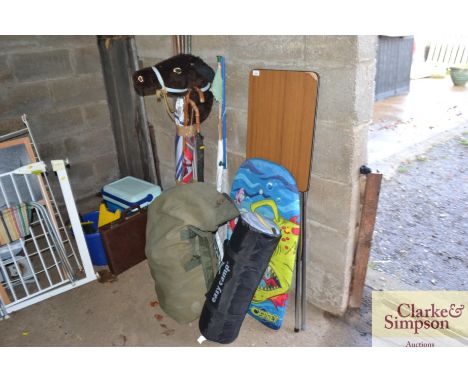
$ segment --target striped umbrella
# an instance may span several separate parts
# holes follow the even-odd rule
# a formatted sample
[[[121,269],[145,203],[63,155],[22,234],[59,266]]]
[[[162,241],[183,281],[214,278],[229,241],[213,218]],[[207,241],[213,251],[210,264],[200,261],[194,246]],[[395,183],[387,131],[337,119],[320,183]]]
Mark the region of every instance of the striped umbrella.
[[[178,97],[176,101],[174,117],[176,127],[175,148],[175,161],[176,165],[175,178],[177,183],[190,183],[193,179],[197,179],[195,169],[194,163],[196,163],[196,138],[192,126],[184,126],[185,118],[184,113],[185,101],[183,97]]]

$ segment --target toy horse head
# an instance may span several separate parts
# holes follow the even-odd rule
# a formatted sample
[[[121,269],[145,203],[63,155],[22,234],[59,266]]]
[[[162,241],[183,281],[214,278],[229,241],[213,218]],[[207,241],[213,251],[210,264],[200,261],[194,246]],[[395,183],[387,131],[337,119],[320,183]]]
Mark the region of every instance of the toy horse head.
[[[138,94],[143,95],[155,94],[157,90],[165,90],[169,96],[183,96],[190,90],[197,88],[204,92],[204,102],[201,102],[198,91],[191,92],[190,97],[196,104],[200,112],[200,122],[206,119],[210,113],[213,102],[213,95],[208,90],[214,77],[214,70],[198,57],[188,54],[179,54],[163,61],[153,66],[136,71],[133,75],[133,79],[134,87]]]

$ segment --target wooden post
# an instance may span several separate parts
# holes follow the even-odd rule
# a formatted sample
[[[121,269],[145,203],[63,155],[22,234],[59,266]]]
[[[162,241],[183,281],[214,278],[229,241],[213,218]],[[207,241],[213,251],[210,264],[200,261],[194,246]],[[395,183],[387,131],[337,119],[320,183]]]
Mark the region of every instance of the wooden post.
[[[366,182],[359,230],[354,262],[352,282],[349,303],[349,307],[358,309],[361,305],[368,263],[372,240],[376,217],[382,178],[382,174],[377,174],[371,173],[366,175]]]
[[[129,175],[156,183],[156,170],[154,166],[153,151],[150,140],[144,99],[135,92],[132,79],[132,74],[139,69],[139,65],[134,37],[130,36],[98,36],[98,44],[107,94],[113,133],[116,147],[118,163],[121,176]]]
[[[4,305],[7,305],[11,303],[11,301],[5,289],[1,283],[0,286],[0,297],[3,302]]]

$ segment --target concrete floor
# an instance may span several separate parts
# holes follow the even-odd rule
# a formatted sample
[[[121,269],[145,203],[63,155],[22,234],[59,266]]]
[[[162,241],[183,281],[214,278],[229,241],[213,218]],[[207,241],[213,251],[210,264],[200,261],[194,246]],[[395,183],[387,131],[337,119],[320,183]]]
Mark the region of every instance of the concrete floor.
[[[187,325],[180,325],[168,317],[159,306],[151,307],[151,302],[156,300],[153,284],[146,261],[118,276],[117,281],[104,283],[93,282],[14,313],[8,320],[0,321],[0,346],[199,346],[196,340],[200,336],[197,321]],[[231,346],[369,346],[371,342],[370,329],[370,291],[367,287],[366,308],[363,312],[353,311],[340,318],[333,317],[309,304],[307,315],[308,329],[304,332],[294,333],[294,303],[290,307],[281,331],[273,331],[260,324],[247,315],[238,338]],[[226,346],[206,342],[200,346]]]
[[[389,98],[375,103],[373,121],[369,129],[368,146],[368,160],[369,166],[382,172],[387,179],[393,176],[400,162],[414,159],[436,143],[446,140],[461,133],[464,126],[468,125],[468,87],[453,86],[449,75],[444,78],[424,78],[411,81],[409,94]]]

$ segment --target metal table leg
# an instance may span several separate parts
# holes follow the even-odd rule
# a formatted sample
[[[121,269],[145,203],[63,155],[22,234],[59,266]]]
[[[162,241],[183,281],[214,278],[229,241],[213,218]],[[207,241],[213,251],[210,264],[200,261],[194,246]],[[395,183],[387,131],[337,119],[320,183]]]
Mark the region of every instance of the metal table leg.
[[[301,328],[303,331],[306,330],[307,294],[307,248],[306,244],[307,238],[307,218],[306,214],[307,206],[307,200],[308,192],[301,192],[301,255],[301,266],[302,264],[301,270],[302,274],[301,285],[301,311],[302,315],[301,322]]]

